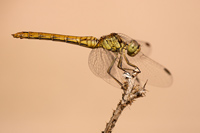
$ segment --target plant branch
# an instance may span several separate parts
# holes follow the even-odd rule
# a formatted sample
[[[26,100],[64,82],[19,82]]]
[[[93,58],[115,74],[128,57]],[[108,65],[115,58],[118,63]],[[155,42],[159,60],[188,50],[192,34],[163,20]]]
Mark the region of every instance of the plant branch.
[[[145,87],[147,82],[141,88],[141,85],[135,83],[136,79],[138,73],[133,73],[132,76],[129,72],[125,72],[123,76],[125,77],[125,81],[122,88],[124,92],[123,91],[122,98],[118,104],[116,109],[113,112],[112,117],[111,117],[109,122],[106,125],[106,127],[104,131],[101,132],[104,133],[112,133],[112,129],[114,128],[117,121],[122,112],[127,106],[132,104],[134,100],[138,98],[146,96],[145,95],[146,91]]]

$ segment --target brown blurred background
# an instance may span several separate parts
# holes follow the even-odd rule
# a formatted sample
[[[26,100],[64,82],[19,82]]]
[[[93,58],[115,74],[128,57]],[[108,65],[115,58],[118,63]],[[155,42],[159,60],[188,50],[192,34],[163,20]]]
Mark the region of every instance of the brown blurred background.
[[[37,31],[73,35],[91,35],[97,37],[114,32],[124,33],[136,39],[149,41],[152,45],[152,52],[151,57],[168,68],[172,72],[174,81],[172,86],[168,88],[160,88],[147,85],[148,92],[146,97],[139,99],[130,107],[125,110],[116,125],[113,133],[189,133],[200,133],[200,88],[198,84],[200,75],[200,56],[199,52],[200,46],[200,1],[196,0],[170,0],[166,1],[152,0],[125,0],[121,1],[117,0],[103,0],[99,1],[95,0],[31,0],[0,0],[0,25],[1,29],[0,50],[0,133],[67,133],[71,132],[76,133],[81,132],[86,133],[99,133],[103,130],[118,102],[121,97],[122,91],[108,84],[101,79],[97,77],[89,70],[88,63],[88,56],[91,50],[89,49],[68,44],[49,41],[33,40],[22,40],[12,38],[11,34],[21,31]]]

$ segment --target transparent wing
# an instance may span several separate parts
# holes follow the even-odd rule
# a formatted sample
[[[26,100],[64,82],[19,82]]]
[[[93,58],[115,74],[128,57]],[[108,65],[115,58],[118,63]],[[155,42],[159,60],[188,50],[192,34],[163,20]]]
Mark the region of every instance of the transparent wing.
[[[139,40],[135,40],[141,45],[141,52],[148,56],[150,55],[151,51],[151,47],[150,43],[143,41]]]
[[[127,55],[125,56],[128,58],[129,62],[137,66],[141,71],[141,72],[142,73],[138,74],[138,78],[143,81],[144,81],[148,80],[148,84],[149,84],[160,87],[167,87],[171,85],[173,80],[172,77],[172,76],[168,69],[167,69],[163,66],[146,56],[141,52],[139,52],[136,56],[132,57],[131,57]],[[127,65],[126,63],[125,65]]]
[[[116,53],[114,53],[105,49],[101,48],[97,48],[92,50],[89,56],[88,63],[89,67],[93,73],[97,76],[101,78],[110,84],[118,88],[122,88],[121,87],[107,72],[107,71],[110,66],[112,62],[115,58],[116,57]],[[118,57],[114,64],[112,69],[111,70],[111,74],[116,78],[122,83],[124,83],[123,71],[118,68],[117,66],[119,59]],[[136,84],[139,84],[139,82],[136,82]]]
[[[173,80],[172,81],[172,76],[170,72],[163,66],[144,55],[141,51],[136,56],[132,57],[126,55],[127,59],[128,57],[129,62],[135,65],[142,71],[139,75],[138,73],[138,79],[145,82],[148,80],[148,84],[149,84],[160,87],[166,87],[171,85]],[[88,61],[89,67],[94,74],[99,77],[103,79],[110,84],[114,86],[119,88],[121,87],[107,72],[107,71],[115,57],[116,57],[116,54],[112,52],[102,48],[98,48],[92,50],[89,56],[89,60]],[[111,70],[111,74],[115,77],[122,83],[124,83],[123,71],[118,68],[117,65],[119,60],[118,56],[117,59],[114,64],[112,69]],[[128,65],[124,59],[123,62],[122,66],[125,68],[130,68],[131,70],[131,66]],[[136,83],[139,84],[139,81]]]
[[[135,39],[134,40],[136,40],[141,46],[141,52],[145,54],[146,55],[150,55],[151,51],[151,47],[150,43],[143,41]],[[117,33],[122,39],[124,42],[128,43],[132,40],[133,40],[132,38],[122,33]]]

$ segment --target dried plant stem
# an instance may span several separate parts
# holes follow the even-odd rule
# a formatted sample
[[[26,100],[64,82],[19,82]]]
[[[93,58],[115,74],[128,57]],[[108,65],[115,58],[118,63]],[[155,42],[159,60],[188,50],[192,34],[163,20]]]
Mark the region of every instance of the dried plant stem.
[[[109,122],[106,125],[106,127],[104,131],[101,132],[104,133],[111,133],[113,128],[114,128],[117,121],[122,112],[127,106],[132,104],[134,100],[140,97],[141,97],[145,96],[146,90],[145,88],[146,82],[142,88],[139,84],[135,85],[136,76],[133,77],[133,76],[129,74],[131,73],[125,72],[123,76],[125,77],[126,81],[124,83],[123,89],[124,91],[122,95],[122,101],[121,99],[117,106],[116,110],[113,111],[112,117],[111,117]]]

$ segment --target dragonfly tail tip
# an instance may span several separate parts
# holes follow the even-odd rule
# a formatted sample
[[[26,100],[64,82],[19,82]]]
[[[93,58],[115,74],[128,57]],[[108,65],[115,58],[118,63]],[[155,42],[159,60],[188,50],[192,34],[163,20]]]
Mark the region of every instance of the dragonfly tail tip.
[[[15,34],[10,34],[15,38],[19,38],[19,36],[16,32]]]

